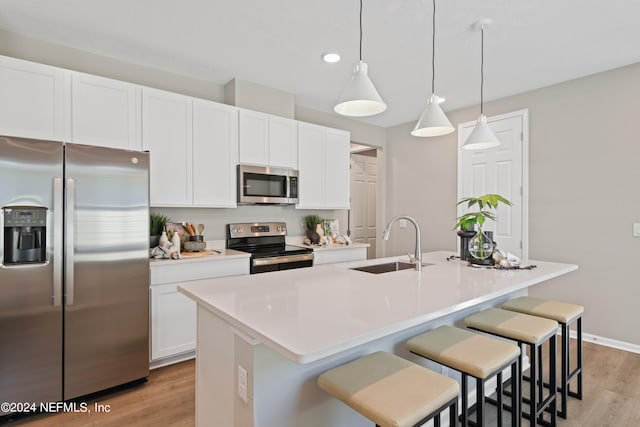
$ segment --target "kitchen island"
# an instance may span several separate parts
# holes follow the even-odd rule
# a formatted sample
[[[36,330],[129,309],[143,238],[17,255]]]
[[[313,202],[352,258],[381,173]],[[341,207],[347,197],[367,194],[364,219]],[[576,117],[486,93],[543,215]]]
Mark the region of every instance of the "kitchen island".
[[[431,264],[420,271],[406,270],[375,274],[349,269],[356,266],[377,264],[398,258],[380,259],[337,264],[263,274],[197,281],[179,286],[179,290],[198,303],[198,321],[196,371],[196,418],[198,426],[219,425],[238,427],[305,426],[370,426],[369,422],[316,387],[316,377],[326,370],[377,350],[389,351],[433,369],[438,369],[437,365],[415,358],[404,349],[404,341],[417,334],[443,324],[458,324],[465,317],[480,310],[527,293],[528,287],[578,269],[576,265],[526,260],[523,265],[536,264],[532,270],[500,270],[468,267],[465,262],[447,260],[448,252],[423,253],[423,261]]]

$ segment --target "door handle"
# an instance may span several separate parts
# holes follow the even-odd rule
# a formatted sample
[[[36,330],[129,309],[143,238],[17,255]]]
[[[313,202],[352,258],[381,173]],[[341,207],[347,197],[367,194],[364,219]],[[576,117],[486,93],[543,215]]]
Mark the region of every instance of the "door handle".
[[[65,278],[65,284],[66,290],[65,297],[66,305],[69,306],[73,305],[74,301],[74,223],[75,201],[75,182],[73,178],[66,178],[65,205]]]
[[[53,180],[53,225],[52,229],[53,239],[53,306],[60,306],[62,299],[63,256],[63,179],[56,176]]]

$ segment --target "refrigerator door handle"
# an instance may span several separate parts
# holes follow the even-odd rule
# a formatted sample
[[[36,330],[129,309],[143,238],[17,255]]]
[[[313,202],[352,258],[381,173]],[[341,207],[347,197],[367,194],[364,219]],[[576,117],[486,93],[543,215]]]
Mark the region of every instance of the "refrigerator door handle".
[[[62,286],[63,264],[63,179],[56,176],[53,180],[53,228],[52,232],[53,236],[53,257],[54,261],[53,266],[53,306],[60,306],[62,299]]]
[[[74,220],[75,196],[75,182],[73,178],[66,178],[65,223],[65,284],[66,288],[65,299],[65,304],[70,307],[74,302]]]

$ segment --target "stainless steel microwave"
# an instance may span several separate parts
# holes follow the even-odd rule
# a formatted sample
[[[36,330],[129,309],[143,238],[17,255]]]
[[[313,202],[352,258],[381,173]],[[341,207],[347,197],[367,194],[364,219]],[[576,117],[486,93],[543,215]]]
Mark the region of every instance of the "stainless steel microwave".
[[[240,164],[237,168],[238,184],[238,204],[294,204],[298,203],[298,171],[293,169],[265,167],[261,166],[245,165]]]

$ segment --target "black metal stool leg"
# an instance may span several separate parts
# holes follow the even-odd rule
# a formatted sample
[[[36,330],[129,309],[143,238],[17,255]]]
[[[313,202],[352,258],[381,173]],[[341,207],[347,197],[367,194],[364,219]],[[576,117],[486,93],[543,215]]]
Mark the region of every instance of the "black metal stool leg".
[[[578,379],[577,377],[578,385],[578,391],[576,397],[582,401],[582,370],[583,366],[582,351],[582,319],[580,316],[577,321],[577,359]]]
[[[497,404],[497,427],[502,427],[502,413],[503,409],[502,400],[503,390],[502,375],[501,371],[496,374],[497,388],[496,387]]]
[[[461,423],[463,427],[468,427],[468,401],[467,378],[467,374],[462,373],[461,379],[461,383],[462,387],[461,387],[462,413],[461,415],[462,419],[462,423]]]
[[[522,374],[520,370],[521,362],[521,355],[520,355],[511,368],[512,397],[511,402],[511,421],[512,419],[511,426],[514,427],[520,427],[522,414],[521,413],[521,376]]]
[[[476,382],[476,426],[485,426],[484,419],[484,383],[482,379],[477,379]]]
[[[449,409],[449,424],[451,427],[455,427],[457,426],[458,418],[458,409],[457,398],[456,400],[453,404]]]
[[[570,367],[569,355],[570,349],[569,326],[565,323],[561,323],[562,336],[561,351],[561,381],[558,389],[559,389],[561,398],[559,416],[565,419],[567,418],[567,404],[569,384],[568,383],[568,374]]]
[[[537,398],[536,381],[537,375],[536,371],[537,359],[537,346],[534,344],[529,345],[530,351],[530,407],[529,416],[530,426],[534,427],[536,425],[537,401],[536,396]]]

